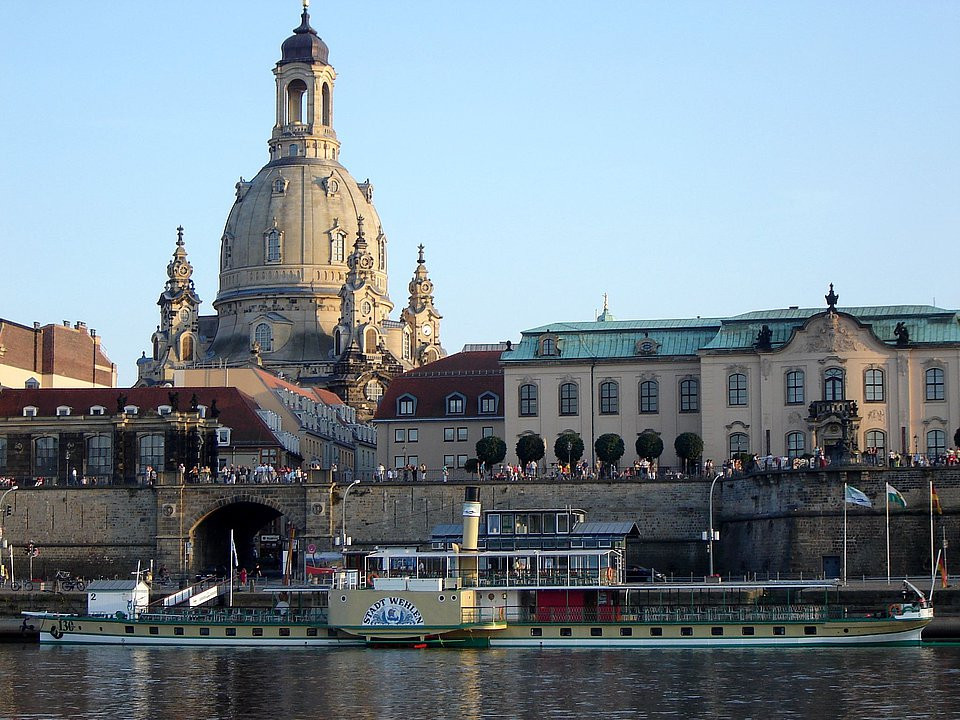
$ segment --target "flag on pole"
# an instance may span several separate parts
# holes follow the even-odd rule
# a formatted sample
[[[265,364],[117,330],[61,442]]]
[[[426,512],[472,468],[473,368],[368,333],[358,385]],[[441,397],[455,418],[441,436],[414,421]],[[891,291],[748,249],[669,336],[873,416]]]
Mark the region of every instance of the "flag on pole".
[[[941,578],[942,586],[944,588],[948,587],[948,577],[947,570],[945,564],[945,556],[941,553],[938,557],[937,566],[937,570],[940,574]]]
[[[897,505],[901,507],[906,507],[906,501],[900,492],[894,487],[887,482],[886,487],[887,499],[890,504]]]
[[[230,553],[233,567],[238,567],[239,563],[238,556],[234,540],[233,530],[231,528],[230,537]]]
[[[930,489],[931,495],[932,508],[938,515],[942,515],[942,509],[938,495],[935,489],[931,483]]]
[[[872,507],[872,502],[863,492],[851,486],[847,485],[845,487],[845,502],[866,507]]]

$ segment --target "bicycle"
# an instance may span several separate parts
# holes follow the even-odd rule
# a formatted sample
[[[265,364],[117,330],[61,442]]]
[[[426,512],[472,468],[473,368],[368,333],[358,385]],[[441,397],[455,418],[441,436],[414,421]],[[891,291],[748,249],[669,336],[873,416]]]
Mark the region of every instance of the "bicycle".
[[[30,580],[15,580],[10,583],[11,590],[16,591],[22,590],[27,591],[34,591],[34,583]]]
[[[72,574],[66,571],[57,571],[55,575],[55,579],[60,590],[65,591],[70,591],[74,590],[81,591],[85,590],[85,582],[82,578],[72,576]]]

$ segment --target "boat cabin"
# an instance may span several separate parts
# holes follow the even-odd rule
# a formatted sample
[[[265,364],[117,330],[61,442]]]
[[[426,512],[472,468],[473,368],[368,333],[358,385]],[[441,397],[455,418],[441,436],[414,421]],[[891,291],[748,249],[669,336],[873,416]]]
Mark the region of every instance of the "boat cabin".
[[[87,595],[87,615],[118,615],[122,613],[124,617],[136,617],[148,607],[149,601],[150,588],[144,581],[132,580],[97,580],[89,582],[86,587]]]

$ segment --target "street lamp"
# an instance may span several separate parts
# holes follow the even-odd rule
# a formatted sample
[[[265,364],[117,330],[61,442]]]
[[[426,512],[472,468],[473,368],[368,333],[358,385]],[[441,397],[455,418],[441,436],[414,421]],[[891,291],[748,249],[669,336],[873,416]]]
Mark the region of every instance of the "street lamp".
[[[572,457],[572,441],[568,440],[566,444],[568,453],[568,477],[573,478]]]
[[[0,495],[0,545],[5,550],[8,544],[4,535],[5,519],[7,513],[4,501],[8,494],[19,489],[17,485],[14,485]],[[2,555],[0,555],[0,567],[4,566],[3,565]],[[13,570],[11,562],[11,576]]]
[[[714,539],[718,539],[719,533],[715,533],[713,518],[713,494],[716,483],[722,477],[722,473],[717,473],[710,485],[708,506],[709,510],[709,524],[707,537],[709,561],[709,574],[712,578],[714,574],[714,562],[713,543]]]
[[[347,547],[348,543],[346,524],[346,515],[345,510],[347,497],[351,489],[361,481],[355,480],[347,487],[341,500],[342,520],[342,547]]]

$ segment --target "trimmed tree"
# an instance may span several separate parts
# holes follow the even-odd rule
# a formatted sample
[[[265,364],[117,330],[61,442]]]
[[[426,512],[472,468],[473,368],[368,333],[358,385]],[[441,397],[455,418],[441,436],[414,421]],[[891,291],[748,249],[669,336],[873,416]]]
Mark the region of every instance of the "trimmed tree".
[[[465,471],[470,474],[479,474],[479,466],[480,464],[478,458],[470,458],[465,461],[464,468]]]
[[[584,449],[584,444],[579,434],[572,432],[564,432],[559,435],[554,445],[554,453],[558,461],[562,464],[567,462],[574,463],[578,461],[583,457]]]
[[[535,462],[541,460],[545,454],[545,443],[540,435],[532,434],[521,436],[517,442],[516,447],[516,454],[523,469],[531,461]]]
[[[638,435],[635,446],[637,456],[646,460],[652,462],[661,456],[664,448],[663,441],[659,434],[652,431],[646,431]]]
[[[703,450],[703,440],[698,434],[691,432],[684,432],[677,436],[674,445],[677,456],[683,460],[684,464],[684,472],[687,472],[688,465],[690,461],[696,460],[701,457]]]
[[[475,446],[477,458],[491,472],[494,465],[503,461],[506,455],[507,448],[506,444],[501,438],[494,436],[490,436],[480,439]]]
[[[958,428],[955,432],[953,437],[954,441],[954,447],[960,447],[960,428]]]
[[[598,458],[603,464],[603,470],[605,474],[609,475],[609,467],[616,464],[624,454],[625,450],[624,442],[620,436],[614,433],[608,433],[600,436],[596,439],[594,447]]]

